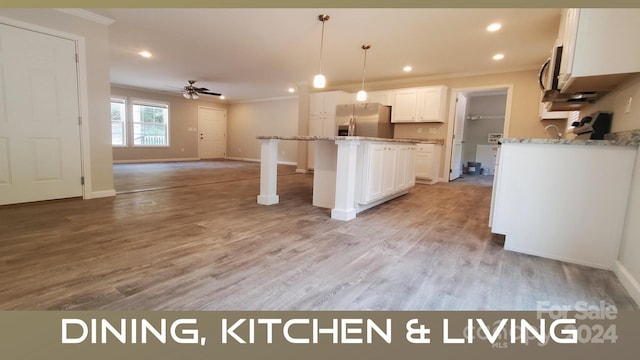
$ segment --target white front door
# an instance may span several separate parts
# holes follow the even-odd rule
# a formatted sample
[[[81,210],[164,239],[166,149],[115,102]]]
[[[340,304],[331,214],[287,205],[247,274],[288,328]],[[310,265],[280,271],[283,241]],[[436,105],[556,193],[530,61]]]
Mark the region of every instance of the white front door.
[[[465,122],[467,98],[462,94],[458,94],[456,98],[456,102],[454,120],[454,126],[453,141],[449,180],[454,180],[460,177],[462,173],[462,161],[464,121]]]
[[[82,196],[80,138],[77,73],[76,66],[76,45],[74,41],[6,25],[0,23],[0,205],[71,197]]]
[[[198,149],[199,158],[203,159],[224,158],[226,154],[226,111],[222,109],[218,109],[205,107],[199,107],[198,124],[199,133],[198,134],[199,138]]]

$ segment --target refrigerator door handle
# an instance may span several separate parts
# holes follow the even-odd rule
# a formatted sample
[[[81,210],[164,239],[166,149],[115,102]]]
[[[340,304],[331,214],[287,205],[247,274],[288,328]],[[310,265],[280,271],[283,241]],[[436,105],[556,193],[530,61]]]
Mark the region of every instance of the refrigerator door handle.
[[[354,136],[355,132],[355,117],[350,117],[349,122],[348,132],[348,136]]]

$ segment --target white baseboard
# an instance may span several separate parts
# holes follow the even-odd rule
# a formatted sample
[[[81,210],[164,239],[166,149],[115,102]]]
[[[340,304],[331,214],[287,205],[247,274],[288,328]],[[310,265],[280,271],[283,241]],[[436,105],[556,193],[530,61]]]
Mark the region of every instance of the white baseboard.
[[[254,162],[259,162],[262,160],[258,159],[247,158],[231,157],[226,157],[227,160],[243,161]],[[282,161],[278,161],[278,164],[283,165],[290,165],[297,166],[297,162]]]
[[[254,162],[260,162],[260,159],[245,158],[237,157],[226,157],[227,160],[241,161]]]
[[[300,173],[304,174],[311,173],[311,171],[307,169],[298,169],[300,168],[296,169],[296,173]]]
[[[614,272],[617,276],[620,281],[629,293],[638,306],[640,306],[640,284],[624,266],[620,261],[616,261],[613,268]]]
[[[89,193],[86,197],[85,195],[84,199],[92,199],[110,197],[116,196],[116,191],[114,190],[106,190],[104,191],[96,191]]]
[[[415,182],[421,184],[425,184],[432,185],[437,183],[438,181],[438,179],[432,179],[420,178],[416,178]]]
[[[175,162],[194,161],[198,161],[201,159],[197,158],[169,158],[167,159],[148,159],[126,160],[114,160],[113,163],[116,164],[142,163],[168,162]]]
[[[286,165],[297,166],[297,162],[283,161],[278,161],[278,164],[282,165]]]

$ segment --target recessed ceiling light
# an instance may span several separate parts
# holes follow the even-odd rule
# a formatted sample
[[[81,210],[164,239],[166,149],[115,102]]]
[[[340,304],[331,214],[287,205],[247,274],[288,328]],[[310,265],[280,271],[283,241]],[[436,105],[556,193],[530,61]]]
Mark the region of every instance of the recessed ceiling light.
[[[292,87],[288,88],[288,90],[289,93],[294,93],[295,91],[296,90]]]
[[[152,56],[152,54],[148,51],[142,51],[138,52],[139,55],[145,58],[151,58]]]
[[[500,30],[501,28],[501,24],[499,23],[493,23],[488,26],[487,26],[486,30],[490,32],[494,32]]]
[[[220,98],[222,100],[226,99],[225,98],[225,96],[224,95],[220,95],[219,99]]]
[[[411,72],[412,70],[412,66],[408,65],[406,66],[404,66],[403,71],[406,72]]]
[[[504,54],[498,53],[499,54],[495,54],[493,57],[494,60],[500,60],[504,59]]]

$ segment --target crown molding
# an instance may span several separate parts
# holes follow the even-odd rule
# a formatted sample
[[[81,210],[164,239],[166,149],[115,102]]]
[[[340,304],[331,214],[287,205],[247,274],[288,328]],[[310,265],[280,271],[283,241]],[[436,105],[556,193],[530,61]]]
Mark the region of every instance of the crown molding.
[[[296,99],[300,96],[297,95],[292,95],[288,96],[274,97],[242,100],[234,101],[229,101],[230,104],[234,104],[253,103],[261,102],[278,101],[285,100]]]
[[[57,8],[55,10],[72,15],[100,24],[104,25],[109,26],[116,22],[116,20],[106,17],[84,9],[76,8]]]

